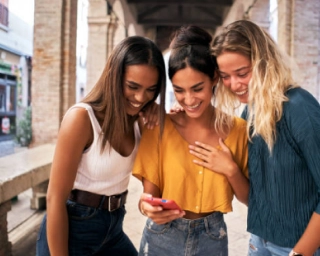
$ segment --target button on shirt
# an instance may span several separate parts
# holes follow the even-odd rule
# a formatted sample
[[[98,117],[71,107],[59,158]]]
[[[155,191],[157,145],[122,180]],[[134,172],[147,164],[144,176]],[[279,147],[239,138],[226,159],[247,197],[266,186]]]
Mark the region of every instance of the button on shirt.
[[[167,114],[163,134],[161,140],[159,140],[159,126],[151,130],[145,129],[142,136],[139,147],[133,170],[133,175],[140,179],[144,178],[157,186],[160,190],[164,199],[173,199],[182,209],[193,212],[198,213],[210,212],[215,211],[228,212],[232,211],[232,207],[231,202],[233,198],[233,191],[226,177],[203,167],[193,163],[194,156],[189,153],[189,143],[185,141],[176,129],[169,116]],[[239,118],[235,118],[234,125],[225,141],[225,143],[230,149],[237,164],[244,174],[248,177],[247,162],[247,147],[246,122]]]

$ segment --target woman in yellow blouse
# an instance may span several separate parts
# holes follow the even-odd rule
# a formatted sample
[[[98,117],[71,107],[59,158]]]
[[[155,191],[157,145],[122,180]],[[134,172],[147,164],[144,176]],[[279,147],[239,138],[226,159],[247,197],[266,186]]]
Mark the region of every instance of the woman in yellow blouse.
[[[169,76],[172,82],[176,99],[183,108],[182,112],[166,116],[164,129],[162,133],[158,127],[152,130],[147,130],[143,132],[134,167],[133,174],[143,182],[144,191],[139,204],[141,212],[148,217],[141,242],[139,255],[158,256],[167,255],[228,255],[228,243],[226,226],[222,214],[232,211],[232,201],[234,193],[242,203],[247,203],[249,186],[247,176],[247,147],[246,124],[244,120],[226,114],[213,106],[212,100],[218,100],[219,90],[216,86],[218,79],[216,62],[210,51],[211,35],[201,28],[194,26],[186,26],[179,29],[176,33],[171,44],[171,53],[169,61]],[[210,145],[205,150],[209,153],[204,167],[196,164],[195,156],[191,155],[189,145],[199,145],[199,141]],[[165,210],[160,206],[153,206],[144,200],[148,195],[174,200],[182,210]],[[235,162],[228,166],[222,164],[224,158],[232,158]]]

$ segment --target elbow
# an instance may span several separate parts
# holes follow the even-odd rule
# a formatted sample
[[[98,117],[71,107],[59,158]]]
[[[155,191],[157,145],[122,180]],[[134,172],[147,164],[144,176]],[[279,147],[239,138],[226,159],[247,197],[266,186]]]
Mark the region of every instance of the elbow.
[[[66,208],[66,205],[67,197],[59,195],[60,194],[52,193],[48,192],[46,196],[46,204],[47,212],[56,211],[60,210],[61,209]]]
[[[52,209],[50,208],[55,208],[50,206],[54,205],[54,200],[55,202],[54,198],[55,198],[51,193],[47,193],[46,198],[46,204],[47,212],[48,212]]]

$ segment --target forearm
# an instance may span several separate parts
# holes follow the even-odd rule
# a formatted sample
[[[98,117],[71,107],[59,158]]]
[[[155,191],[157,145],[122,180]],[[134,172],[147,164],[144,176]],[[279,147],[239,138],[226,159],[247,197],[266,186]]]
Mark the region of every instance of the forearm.
[[[67,210],[65,204],[49,203],[47,210],[47,238],[51,256],[68,256],[68,219]]]
[[[305,231],[300,239],[294,248],[294,251],[302,254],[305,256],[312,256],[315,252],[320,246],[320,238],[319,234],[320,226],[320,214],[314,213],[313,214]]]
[[[227,176],[229,182],[235,194],[235,195],[239,201],[246,205],[248,205],[249,187],[249,182],[248,180],[240,170],[238,168],[238,171],[233,174],[229,176]]]

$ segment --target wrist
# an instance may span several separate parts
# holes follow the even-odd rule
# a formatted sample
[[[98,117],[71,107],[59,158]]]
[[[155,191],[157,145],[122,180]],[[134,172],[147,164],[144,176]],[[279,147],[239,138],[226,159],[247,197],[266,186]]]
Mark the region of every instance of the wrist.
[[[227,173],[227,178],[230,179],[235,178],[233,177],[239,176],[237,175],[241,172],[240,171],[239,167],[235,164],[231,165],[228,169],[230,170]]]

